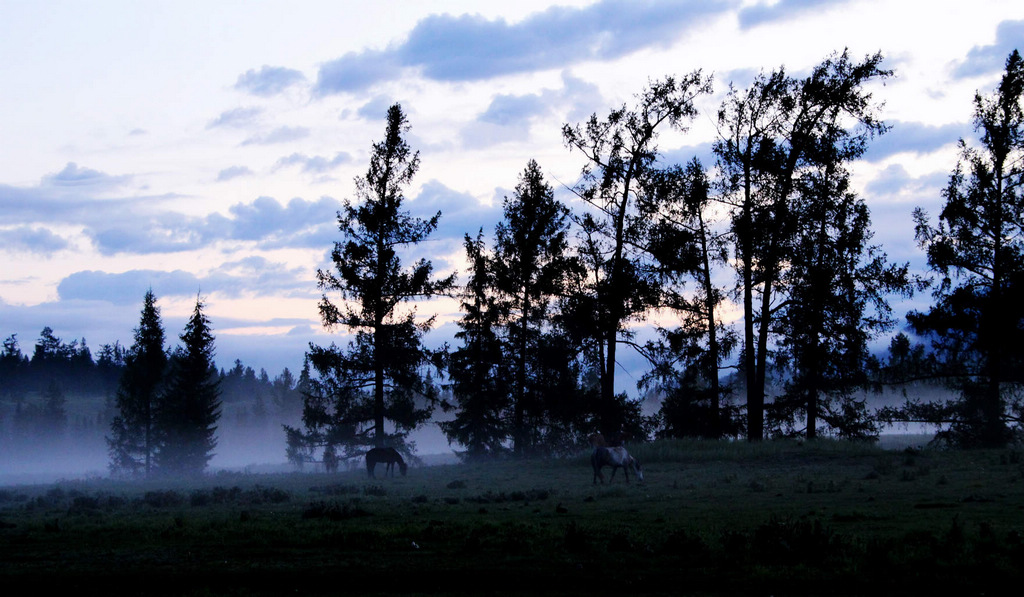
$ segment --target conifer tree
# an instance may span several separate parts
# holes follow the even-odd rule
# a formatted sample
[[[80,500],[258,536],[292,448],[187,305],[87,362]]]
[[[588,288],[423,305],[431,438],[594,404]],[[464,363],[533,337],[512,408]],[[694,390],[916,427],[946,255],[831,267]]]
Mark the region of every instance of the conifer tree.
[[[550,328],[549,306],[555,298],[564,294],[568,276],[577,263],[568,256],[569,210],[555,199],[553,189],[546,182],[537,161],[530,160],[521,175],[512,197],[506,197],[504,203],[504,218],[495,229],[494,274],[494,288],[501,311],[505,314],[506,364],[512,371],[513,438],[515,454],[523,455],[528,443],[527,428],[544,424],[545,396],[552,398],[539,383],[541,345]]]
[[[929,421],[949,425],[942,435],[956,445],[998,448],[1012,439],[1011,421],[1019,429],[1024,406],[1019,399],[1008,400],[1023,381],[1024,351],[1024,256],[1024,60],[1016,49],[1006,59],[1005,72],[994,95],[975,94],[974,123],[981,145],[971,146],[961,139],[959,160],[943,194],[946,201],[935,226],[922,209],[915,210],[917,241],[927,252],[929,266],[941,279],[934,291],[935,304],[926,312],[908,313],[908,320],[916,332],[929,338],[940,365],[940,372],[960,394],[959,399],[935,408],[910,408],[905,415],[914,418],[926,412]]]
[[[433,326],[434,317],[419,319],[414,309],[403,308],[407,302],[446,293],[454,284],[454,275],[435,280],[431,262],[423,258],[409,267],[403,266],[401,251],[425,240],[437,226],[441,212],[426,220],[414,217],[404,210],[404,190],[419,168],[419,154],[412,151],[404,137],[410,126],[400,104],[389,107],[384,141],[374,143],[368,172],[356,180],[357,204],[346,200],[337,220],[344,240],[336,242],[332,252],[333,270],[318,270],[318,283],[324,294],[319,304],[322,322],[329,330],[340,326],[355,334],[347,349],[311,345],[307,354],[313,373],[306,397],[303,418],[307,430],[287,429],[290,455],[319,447],[342,458],[361,453],[366,447],[391,445],[404,450],[406,434],[428,420],[438,390],[423,370],[432,364],[440,365],[440,357],[424,347],[421,336]],[[392,433],[385,426],[387,421],[395,426]]]
[[[511,416],[512,404],[511,391],[512,377],[509,373],[500,329],[505,317],[494,299],[494,264],[485,251],[482,230],[475,240],[466,235],[465,248],[470,267],[470,277],[463,292],[462,308],[465,315],[457,322],[460,329],[454,336],[463,344],[449,355],[447,366],[450,388],[455,405],[441,404],[446,408],[458,408],[452,420],[441,423],[441,427],[448,438],[466,448],[463,458],[471,461],[491,458],[507,453],[506,443],[512,432]]]
[[[854,394],[868,382],[869,340],[896,324],[885,296],[898,293],[908,296],[912,291],[908,265],[891,265],[879,246],[871,245],[870,215],[866,203],[850,189],[849,173],[840,160],[826,159],[816,172],[807,172],[800,182],[791,212],[795,231],[784,278],[789,289],[788,299],[779,308],[782,334],[779,364],[788,364],[791,372],[783,394],[776,399],[769,418],[778,432],[789,434],[800,433],[798,421],[804,421],[803,436],[816,438],[820,429],[843,438],[868,439],[877,437],[879,428],[867,409],[866,401]],[[833,141],[824,146],[837,147]]]
[[[170,362],[166,386],[160,401],[157,416],[159,436],[156,464],[161,473],[195,475],[204,472],[217,444],[216,431],[221,412],[219,381],[214,361],[214,340],[209,319],[203,311],[203,302],[199,298],[180,338],[182,345],[176,349]]]
[[[161,391],[167,363],[167,355],[164,349],[164,333],[154,293],[151,289],[146,293],[139,325],[134,331],[134,341],[124,358],[124,366],[116,395],[116,414],[111,423],[111,430],[107,440],[110,457],[110,470],[116,475],[149,475],[153,469],[153,458],[156,448],[155,415],[157,402]]]

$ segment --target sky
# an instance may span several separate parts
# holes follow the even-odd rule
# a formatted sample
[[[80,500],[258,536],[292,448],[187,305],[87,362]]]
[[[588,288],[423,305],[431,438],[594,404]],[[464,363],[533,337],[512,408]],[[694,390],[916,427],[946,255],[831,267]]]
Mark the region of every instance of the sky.
[[[66,342],[84,338],[92,350],[116,341],[130,346],[147,288],[155,291],[168,337],[175,341],[199,296],[215,329],[218,365],[228,368],[235,359],[275,376],[286,366],[296,371],[309,344],[345,343],[345,334],[320,327],[315,270],[330,267],[329,252],[339,236],[335,217],[343,199],[355,197],[354,178],[365,173],[372,143],[383,137],[386,107],[400,101],[410,120],[409,143],[420,152],[421,168],[406,193],[408,209],[417,215],[443,214],[438,230],[416,252],[431,259],[438,273],[464,272],[462,235],[492,230],[501,217],[501,203],[530,159],[536,159],[561,199],[574,206],[567,188],[577,181],[583,161],[562,144],[561,127],[633,102],[649,81],[699,70],[714,77],[714,93],[698,101],[699,114],[686,131],[663,135],[659,146],[670,159],[708,158],[718,108],[732,83],[741,89],[759,72],[781,67],[798,76],[845,47],[855,59],[881,51],[894,77],[870,88],[890,129],[853,168],[857,189],[872,211],[875,239],[893,260],[924,270],[924,257],[914,243],[911,212],[917,205],[936,215],[962,137],[971,141],[973,94],[993,90],[1011,50],[1024,44],[1024,2],[1011,1],[803,0],[491,2],[333,1],[0,1],[0,337],[15,335],[28,354],[45,325]],[[438,316],[429,343],[450,342],[459,313],[456,300],[418,304],[420,314]],[[898,316],[929,301],[922,296],[895,305]]]

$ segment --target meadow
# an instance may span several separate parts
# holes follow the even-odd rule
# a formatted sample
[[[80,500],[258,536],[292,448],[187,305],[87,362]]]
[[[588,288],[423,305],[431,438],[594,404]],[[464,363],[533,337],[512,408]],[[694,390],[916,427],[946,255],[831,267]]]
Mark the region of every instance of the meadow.
[[[659,441],[630,448],[643,464],[645,481],[626,484],[621,471],[607,484],[594,486],[587,453],[563,459],[411,467],[406,477],[369,479],[361,469],[337,473],[217,474],[190,481],[123,481],[96,479],[0,488],[0,575],[6,596],[59,589],[139,595],[536,594],[848,595],[993,593],[1024,581],[1024,451],[956,451],[922,448],[890,449],[838,441],[741,443],[688,441]]]

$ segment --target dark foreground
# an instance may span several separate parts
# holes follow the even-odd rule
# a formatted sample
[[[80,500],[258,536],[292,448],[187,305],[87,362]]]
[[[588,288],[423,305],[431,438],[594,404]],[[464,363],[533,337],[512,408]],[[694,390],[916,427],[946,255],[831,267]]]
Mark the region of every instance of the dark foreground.
[[[406,478],[368,480],[364,470],[338,474],[216,475],[192,483],[92,481],[0,488],[0,590],[3,595],[85,590],[91,593],[146,595],[535,594],[761,594],[847,595],[910,594],[997,594],[1024,581],[1024,453],[1009,450],[984,452],[892,451],[828,442],[815,445],[775,444],[659,443],[634,448],[645,468],[645,483],[625,485],[621,470],[611,484],[593,486],[586,455],[568,460],[411,468]]]

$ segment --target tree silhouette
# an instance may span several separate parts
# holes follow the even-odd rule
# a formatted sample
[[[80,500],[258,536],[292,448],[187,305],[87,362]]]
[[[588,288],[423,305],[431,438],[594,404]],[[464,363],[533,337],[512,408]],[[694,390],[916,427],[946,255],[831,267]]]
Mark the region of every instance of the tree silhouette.
[[[537,161],[531,160],[524,170],[511,198],[506,196],[504,203],[504,219],[497,225],[495,233],[494,286],[502,312],[506,315],[506,360],[513,373],[513,450],[518,455],[523,455],[527,447],[527,417],[531,404],[537,421],[542,418],[544,388],[538,385],[540,345],[544,340],[549,318],[549,307],[553,298],[564,294],[567,276],[576,265],[568,256],[568,209],[554,198],[553,189],[546,183]]]
[[[416,404],[419,397],[431,402],[436,398],[436,388],[421,370],[435,355],[423,346],[422,335],[432,327],[434,318],[418,320],[414,309],[403,310],[405,302],[445,293],[454,285],[454,276],[433,280],[431,263],[423,258],[409,268],[403,266],[398,250],[424,241],[436,227],[441,212],[426,220],[413,217],[403,210],[403,188],[410,183],[419,166],[418,152],[413,153],[403,136],[410,127],[399,103],[388,108],[385,139],[374,144],[367,175],[356,179],[357,206],[346,200],[337,217],[344,241],[336,242],[332,255],[334,271],[318,270],[318,284],[325,293],[320,302],[321,320],[329,330],[341,325],[356,334],[345,351],[332,344],[326,348],[311,345],[308,357],[316,378],[311,380],[304,410],[305,433],[294,429],[288,432],[293,455],[301,444],[330,448],[341,444],[345,456],[359,454],[362,446],[384,446],[390,442],[402,445],[408,432],[429,419],[431,408]],[[328,297],[327,292],[337,292],[344,303]],[[384,426],[387,420],[396,426],[390,435]]]
[[[565,292],[566,278],[576,262],[568,256],[568,209],[555,199],[553,190],[545,181],[539,165],[532,159],[523,171],[512,196],[504,199],[504,218],[496,227],[493,254],[487,252],[481,231],[475,241],[467,236],[465,245],[472,272],[464,293],[463,316],[457,336],[464,344],[450,356],[449,367],[453,396],[462,408],[453,421],[442,425],[451,438],[469,447],[469,457],[504,453],[508,439],[517,457],[539,450],[548,451],[565,442],[552,429],[573,427],[565,424],[565,411],[581,412],[576,400],[578,373],[570,364],[579,351],[566,349],[554,334],[550,307],[554,299]]]
[[[679,79],[669,77],[651,84],[641,93],[636,108],[621,107],[611,111],[604,121],[593,115],[585,125],[563,126],[563,140],[569,148],[582,154],[587,160],[574,191],[591,207],[578,218],[582,239],[581,255],[589,270],[586,286],[571,304],[577,323],[592,322],[590,359],[599,376],[598,426],[606,433],[618,432],[623,424],[623,415],[615,389],[617,346],[632,337],[626,326],[629,321],[643,318],[650,307],[658,304],[659,282],[647,259],[646,245],[650,222],[638,205],[653,199],[645,194],[646,182],[656,170],[657,136],[663,124],[683,129],[683,124],[697,114],[692,102],[698,95],[710,92],[710,81],[698,71]]]
[[[649,203],[649,217],[654,222],[649,243],[662,284],[661,305],[679,314],[682,322],[675,328],[658,327],[660,339],[646,344],[645,351],[654,368],[641,379],[641,387],[655,389],[662,393],[662,416],[667,436],[698,436],[714,438],[739,434],[734,408],[723,404],[724,390],[719,379],[721,365],[735,344],[735,333],[721,321],[720,313],[726,292],[715,283],[716,269],[727,261],[727,238],[712,219],[713,201],[711,183],[702,164],[695,158],[684,166],[675,166],[659,171],[650,183],[657,200]],[[696,285],[692,289],[686,285],[690,282]]]
[[[763,439],[767,372],[770,351],[776,348],[770,340],[781,332],[776,315],[788,292],[786,273],[795,240],[794,198],[803,175],[816,171],[827,160],[849,160],[863,151],[868,139],[885,128],[878,120],[866,84],[892,74],[881,68],[881,53],[866,57],[861,63],[853,62],[845,51],[818,64],[809,76],[800,81],[787,75],[783,68],[758,76],[747,90],[732,89],[719,112],[719,137],[714,146],[722,176],[724,199],[731,204],[735,255],[743,307],[743,350],[741,364],[747,394],[748,438],[753,441]],[[829,151],[829,144],[841,143],[844,152]]]
[[[221,412],[220,392],[214,360],[214,339],[208,318],[203,311],[203,302],[198,298],[193,313],[180,337],[182,344],[174,353],[169,365],[166,386],[158,406],[157,415],[159,442],[155,460],[160,473],[195,475],[204,472],[217,444],[216,431]]]
[[[463,343],[448,356],[447,370],[452,395],[458,409],[453,419],[439,424],[449,440],[457,442],[466,448],[464,459],[469,460],[482,460],[501,455],[507,451],[505,443],[512,434],[512,386],[514,377],[510,372],[500,332],[504,317],[495,300],[493,262],[487,257],[482,231],[474,241],[467,235],[464,243],[470,267],[470,276],[463,293],[462,307],[464,314],[458,323],[460,330],[454,336]]]
[[[777,397],[768,417],[778,433],[796,433],[795,424],[803,416],[806,438],[817,437],[819,425],[839,436],[858,439],[877,438],[878,426],[868,412],[864,400],[855,398],[854,391],[868,382],[869,340],[896,324],[885,296],[891,293],[911,294],[912,290],[908,265],[890,265],[878,246],[869,245],[872,236],[868,206],[850,189],[849,174],[842,164],[860,154],[860,147],[847,148],[844,131],[836,128],[837,139],[825,139],[819,148],[828,154],[819,158],[819,169],[806,172],[798,182],[790,215],[794,221],[794,238],[789,255],[789,266],[783,275],[790,294],[777,313],[781,324],[780,363],[788,365],[791,373],[782,396]]]
[[[110,435],[106,438],[110,455],[110,471],[116,475],[151,475],[156,447],[155,418],[155,408],[160,395],[167,365],[167,355],[164,350],[164,334],[154,293],[150,288],[145,295],[139,325],[134,332],[134,343],[124,357],[124,367],[116,394],[116,414],[111,423]]]
[[[1024,306],[1024,102],[1024,61],[1016,49],[1006,59],[1005,72],[994,95],[975,94],[974,123],[981,144],[975,148],[960,140],[960,157],[943,194],[946,201],[936,225],[932,225],[923,209],[915,209],[916,237],[920,246],[926,250],[930,269],[942,277],[933,294],[935,302],[928,312],[910,312],[907,319],[917,332],[928,337],[941,365],[940,370],[960,393],[960,399],[929,411],[931,422],[951,424],[942,437],[964,446],[1002,446],[1011,439],[1010,419],[1019,425],[1024,409],[1020,403],[1007,403],[1009,384],[1021,383]]]

